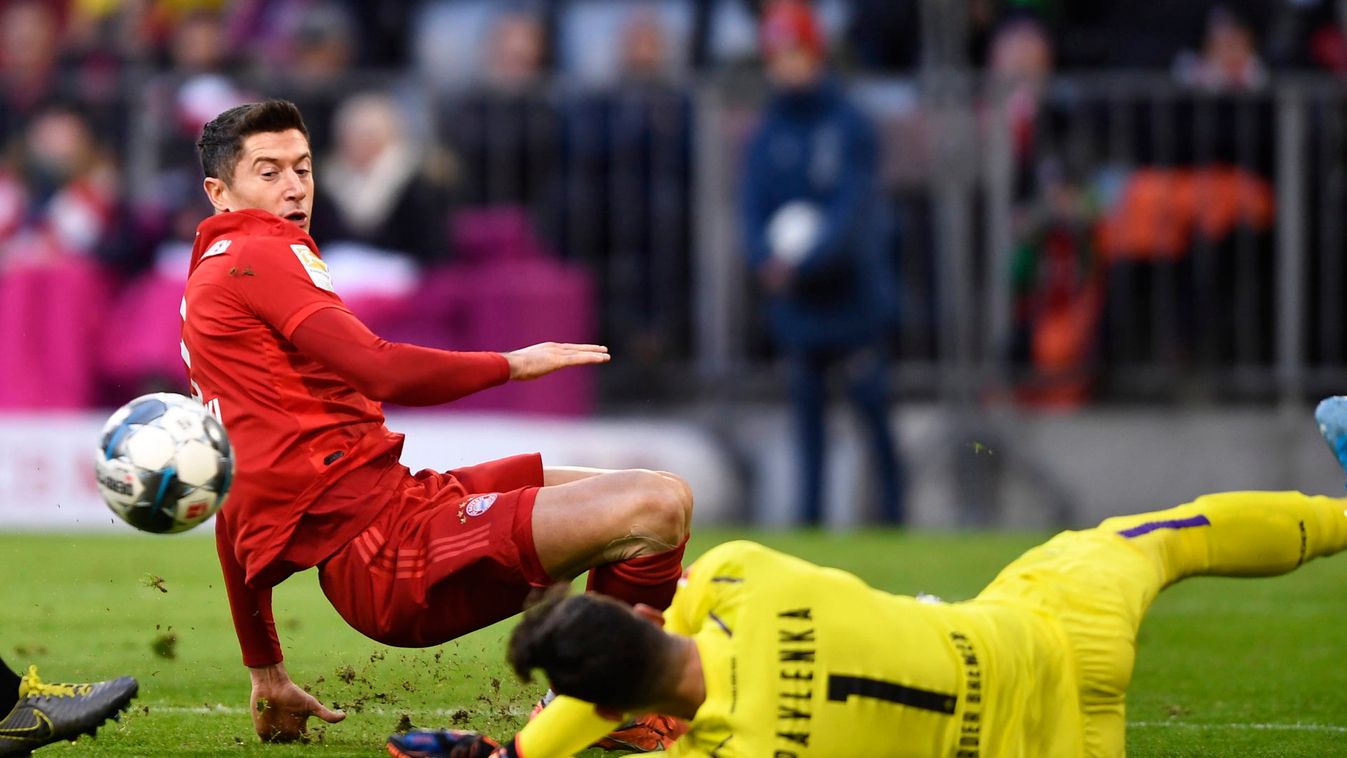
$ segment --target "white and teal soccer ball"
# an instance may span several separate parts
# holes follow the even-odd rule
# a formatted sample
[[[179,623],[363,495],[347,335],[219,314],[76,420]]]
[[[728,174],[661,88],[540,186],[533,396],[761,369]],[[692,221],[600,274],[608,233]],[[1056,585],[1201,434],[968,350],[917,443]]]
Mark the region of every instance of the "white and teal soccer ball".
[[[135,528],[154,533],[175,533],[190,529],[216,513],[223,506],[233,479],[234,456],[223,425],[196,400],[173,393],[153,393],[136,398],[113,413],[103,428],[95,461],[96,484],[109,509]]]

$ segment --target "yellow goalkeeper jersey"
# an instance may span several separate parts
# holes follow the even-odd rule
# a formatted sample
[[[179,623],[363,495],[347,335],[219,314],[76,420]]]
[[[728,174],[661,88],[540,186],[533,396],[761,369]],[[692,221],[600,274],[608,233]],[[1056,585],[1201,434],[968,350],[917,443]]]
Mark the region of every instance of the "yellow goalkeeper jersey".
[[[1067,642],[1056,623],[1021,607],[975,602],[949,604],[881,593],[847,572],[820,567],[751,542],[737,541],[718,546],[699,558],[665,614],[667,631],[693,637],[701,656],[707,695],[688,732],[667,754],[673,756],[804,758],[808,756],[948,756],[952,758],[1070,757],[1083,755],[1079,694],[1067,655]],[[560,697],[520,734],[537,747],[524,753],[532,758],[579,749],[611,728],[613,723],[595,717],[592,705]],[[573,730],[568,740],[545,732],[564,724]]]

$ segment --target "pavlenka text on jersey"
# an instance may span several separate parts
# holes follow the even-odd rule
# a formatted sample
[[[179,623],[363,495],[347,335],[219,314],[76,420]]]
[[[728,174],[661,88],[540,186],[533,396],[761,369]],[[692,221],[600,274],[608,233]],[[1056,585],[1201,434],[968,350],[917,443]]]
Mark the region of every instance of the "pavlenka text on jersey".
[[[797,758],[796,748],[809,746],[811,709],[813,690],[816,643],[814,622],[810,608],[799,608],[778,613],[778,659],[781,665],[778,683],[778,728],[776,735],[778,743],[774,758]]]

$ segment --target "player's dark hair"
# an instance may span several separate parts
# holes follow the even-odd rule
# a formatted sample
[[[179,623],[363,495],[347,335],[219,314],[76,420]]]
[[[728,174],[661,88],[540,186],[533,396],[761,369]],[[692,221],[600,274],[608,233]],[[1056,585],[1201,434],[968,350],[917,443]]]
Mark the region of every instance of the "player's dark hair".
[[[234,168],[242,153],[244,142],[248,136],[259,133],[280,132],[295,129],[301,132],[308,142],[309,134],[299,110],[295,104],[286,100],[273,99],[265,101],[240,105],[225,111],[206,124],[196,145],[201,166],[205,176],[221,179],[228,185],[232,182]]]
[[[555,692],[583,699],[606,709],[623,712],[634,711],[658,702],[678,676],[670,637],[658,626],[636,616],[628,606],[614,599],[595,594],[567,595],[567,585],[561,584],[551,588],[525,614],[509,639],[508,660],[523,682],[531,682],[533,669],[542,669]]]

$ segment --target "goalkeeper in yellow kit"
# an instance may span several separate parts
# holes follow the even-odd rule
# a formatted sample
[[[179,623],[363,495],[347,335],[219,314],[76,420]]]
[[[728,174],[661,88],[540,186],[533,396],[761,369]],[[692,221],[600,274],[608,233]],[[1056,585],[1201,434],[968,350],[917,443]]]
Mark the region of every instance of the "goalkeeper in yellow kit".
[[[665,614],[640,606],[634,609],[599,596],[553,594],[527,613],[510,640],[509,660],[522,676],[542,668],[559,697],[503,747],[481,735],[445,730],[393,735],[388,744],[393,756],[518,756],[536,758],[571,755],[611,731],[626,714],[654,712],[685,719],[690,729],[667,750],[672,757],[936,756],[995,758],[1002,756],[1122,756],[1125,751],[1125,694],[1132,674],[1137,630],[1150,603],[1164,587],[1189,576],[1268,576],[1288,572],[1308,560],[1347,549],[1347,500],[1288,492],[1236,492],[1206,496],[1169,510],[1106,520],[1095,529],[1063,532],[1009,564],[975,600],[949,604],[883,593],[842,571],[822,568],[747,541],[718,545],[696,562]],[[1347,435],[1324,431],[1342,459]]]

